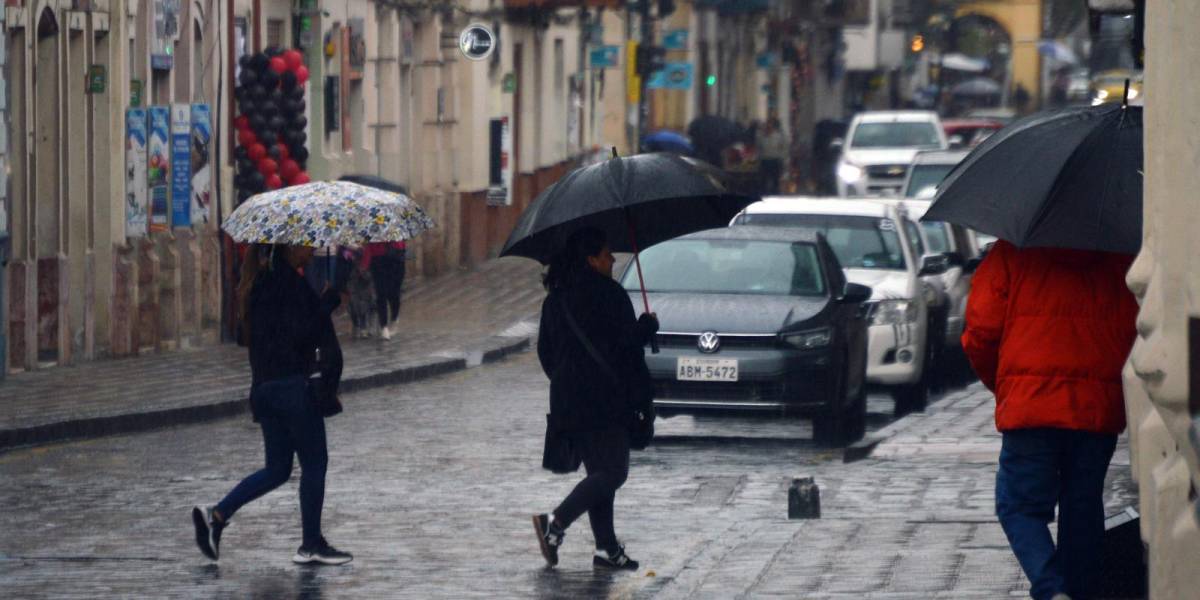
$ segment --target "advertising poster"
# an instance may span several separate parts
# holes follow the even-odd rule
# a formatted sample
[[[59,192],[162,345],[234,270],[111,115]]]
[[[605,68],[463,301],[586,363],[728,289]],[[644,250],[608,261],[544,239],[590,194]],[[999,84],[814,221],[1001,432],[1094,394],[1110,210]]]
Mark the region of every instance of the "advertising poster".
[[[148,222],[147,187],[148,182],[147,165],[147,115],[145,109],[133,108],[126,111],[126,127],[127,133],[125,175],[126,173],[126,237],[141,237],[146,235]]]
[[[169,185],[168,181],[170,154],[169,142],[170,130],[170,109],[165,106],[153,106],[148,109],[148,139],[147,176],[150,204],[150,232],[167,231],[169,223]]]
[[[211,110],[207,104],[196,104],[191,106],[191,134],[190,138],[191,150],[191,224],[196,225],[208,224],[210,218],[210,207],[212,178],[210,166],[210,142],[212,138]]]
[[[191,112],[189,104],[174,104],[171,109],[171,165],[170,169],[171,191],[171,226],[176,227],[191,227],[191,163],[192,159],[191,144]]]

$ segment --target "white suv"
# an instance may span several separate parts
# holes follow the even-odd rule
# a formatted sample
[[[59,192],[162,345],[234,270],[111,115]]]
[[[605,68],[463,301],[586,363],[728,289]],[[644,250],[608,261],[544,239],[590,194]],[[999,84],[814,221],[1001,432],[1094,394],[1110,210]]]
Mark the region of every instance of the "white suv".
[[[835,253],[849,281],[871,287],[873,292],[867,308],[870,312],[867,377],[869,383],[888,387],[895,399],[897,413],[923,409],[928,396],[928,372],[931,367],[929,337],[931,306],[940,295],[924,278],[942,274],[948,269],[948,262],[944,256],[917,256],[912,239],[913,225],[896,205],[865,199],[846,200],[799,197],[769,197],[749,206],[733,220],[734,224],[773,225],[813,229],[822,232]]]
[[[837,189],[840,197],[883,195],[899,195],[909,167],[918,152],[925,150],[944,150],[949,146],[937,113],[926,111],[876,111],[861,113],[855,116],[848,128],[846,138],[840,142],[841,153],[836,170]]]

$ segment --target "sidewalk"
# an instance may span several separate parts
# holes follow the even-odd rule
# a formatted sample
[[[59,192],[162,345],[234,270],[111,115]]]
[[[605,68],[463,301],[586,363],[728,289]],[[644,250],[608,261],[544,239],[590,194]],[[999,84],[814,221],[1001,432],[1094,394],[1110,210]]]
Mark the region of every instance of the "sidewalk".
[[[230,343],[202,348],[96,362],[11,375],[0,386],[0,450],[17,446],[122,433],[208,420],[245,412],[249,373],[245,349]],[[338,327],[346,361],[341,390],[347,392],[423,378],[487,362],[528,347],[544,292],[539,285],[539,266],[530,260],[502,259],[406,287],[400,318],[391,341],[350,339],[345,309],[339,311]]]
[[[994,481],[1001,438],[992,425],[993,396],[978,382],[933,404],[926,413],[910,415],[879,432],[891,436],[866,459],[850,464],[827,463],[795,474],[815,476],[821,495],[821,519],[785,520],[787,481],[750,483],[737,492],[736,510],[718,536],[682,561],[659,571],[657,580],[642,590],[638,597],[673,598],[732,598],[770,596],[814,599],[837,598],[1028,598],[1028,584],[994,515]],[[1122,438],[1109,471],[1105,500],[1109,516],[1138,501],[1130,475],[1127,439]]]

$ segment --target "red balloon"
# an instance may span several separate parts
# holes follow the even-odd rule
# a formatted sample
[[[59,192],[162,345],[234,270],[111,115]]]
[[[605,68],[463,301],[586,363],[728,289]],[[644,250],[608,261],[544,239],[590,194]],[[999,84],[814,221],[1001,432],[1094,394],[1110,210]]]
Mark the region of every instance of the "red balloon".
[[[296,161],[289,159],[283,159],[279,165],[279,174],[285,179],[290,181],[302,171]]]
[[[234,119],[233,123],[236,129],[241,130],[245,130],[249,128],[249,118],[245,115],[240,115]]]
[[[301,185],[306,184],[311,182],[310,176],[305,172],[302,171],[294,177],[289,180],[290,185]]]
[[[309,73],[308,68],[302,65],[295,70],[295,74],[297,78],[298,83],[301,85],[305,84],[309,77]]]
[[[245,129],[241,129],[238,133],[238,141],[241,146],[250,148],[257,144],[257,136],[248,127]]]
[[[254,143],[248,146],[248,156],[251,161],[258,162],[267,156],[267,149],[260,143]]]
[[[286,159],[290,158],[290,151],[287,146],[287,145],[282,142],[278,142],[276,147],[278,148],[280,155],[280,159]]]
[[[283,58],[277,56],[270,59],[269,68],[277,74],[281,74],[288,70],[287,65]]]
[[[275,160],[268,158],[263,158],[257,162],[258,170],[267,178],[278,171],[278,165]]]
[[[295,72],[299,67],[303,66],[303,57],[302,53],[294,49],[285,51],[282,55],[282,57],[286,64],[288,70]]]
[[[268,189],[273,190],[280,189],[283,185],[283,180],[276,174],[272,174],[266,177],[266,185]]]

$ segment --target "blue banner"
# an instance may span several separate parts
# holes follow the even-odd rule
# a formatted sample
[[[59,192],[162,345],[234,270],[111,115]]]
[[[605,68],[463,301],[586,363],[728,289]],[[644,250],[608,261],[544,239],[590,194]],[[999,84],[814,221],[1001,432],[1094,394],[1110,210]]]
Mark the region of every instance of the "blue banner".
[[[693,64],[685,62],[668,62],[662,70],[655,72],[647,83],[647,88],[654,89],[667,89],[686,90],[692,87],[694,76]]]
[[[150,194],[150,231],[164,231],[168,230],[169,196],[168,178],[170,155],[169,143],[171,110],[165,106],[153,106],[147,109],[149,125],[147,180]]]
[[[687,50],[689,30],[685,29],[675,29],[665,33],[663,37],[662,46],[668,50]]]
[[[591,68],[610,68],[617,67],[619,62],[619,47],[614,45],[594,47],[590,50],[589,56]]]
[[[192,157],[190,144],[191,132],[191,112],[189,104],[177,104],[172,106],[171,115],[171,199],[172,213],[171,222],[173,227],[191,227],[191,161]]]
[[[191,187],[191,220],[193,225],[200,225],[210,222],[210,203],[212,176],[209,164],[210,142],[212,138],[211,112],[208,104],[194,104],[191,108],[191,166],[192,170]]]

